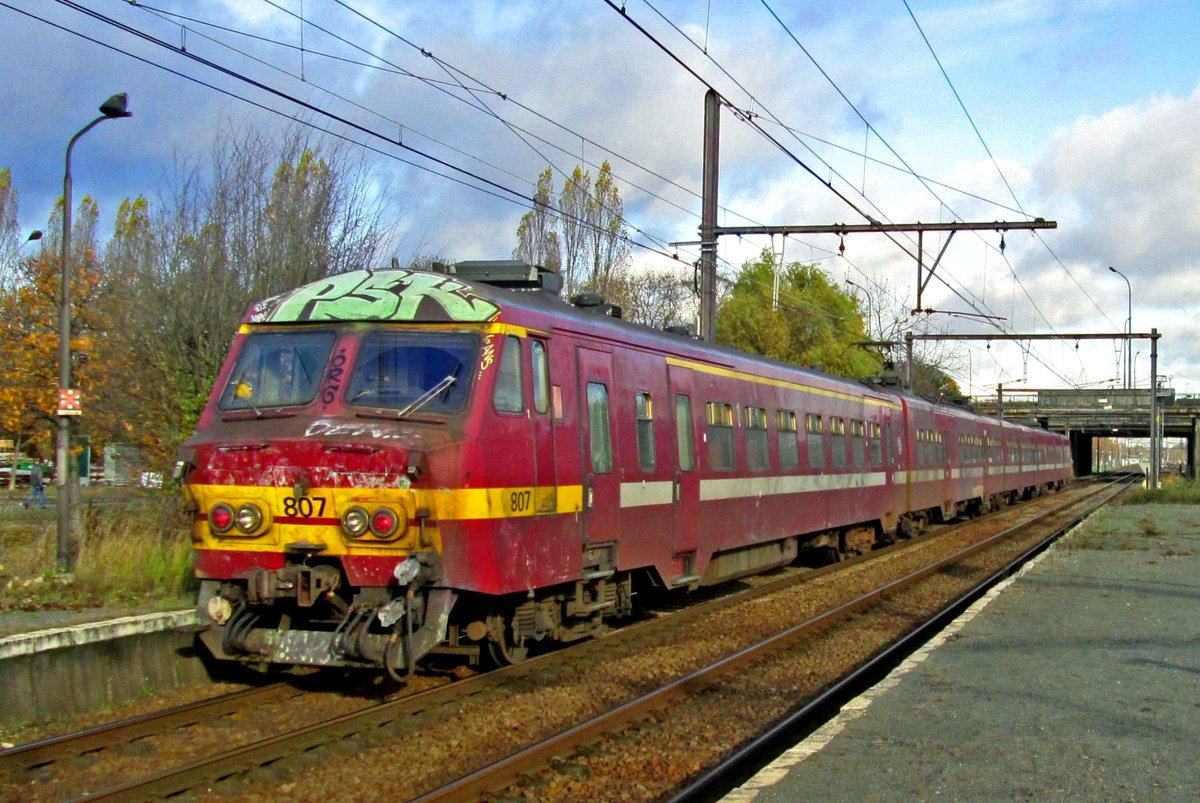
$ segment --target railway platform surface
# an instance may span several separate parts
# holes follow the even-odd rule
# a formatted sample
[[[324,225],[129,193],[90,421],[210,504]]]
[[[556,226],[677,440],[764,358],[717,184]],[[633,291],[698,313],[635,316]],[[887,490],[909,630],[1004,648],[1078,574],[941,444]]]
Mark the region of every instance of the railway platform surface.
[[[801,800],[1071,800],[1200,800],[1200,774],[1196,763],[1200,741],[1200,511],[1194,506],[1113,506],[1092,518],[1000,588],[996,588],[873,689],[845,705],[838,716],[725,797],[725,801],[767,803]]]

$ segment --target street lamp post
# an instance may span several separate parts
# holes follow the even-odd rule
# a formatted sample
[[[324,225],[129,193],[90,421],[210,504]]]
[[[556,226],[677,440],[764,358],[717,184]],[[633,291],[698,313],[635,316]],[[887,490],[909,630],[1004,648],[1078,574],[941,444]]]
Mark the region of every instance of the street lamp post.
[[[1132,331],[1131,323],[1132,307],[1132,295],[1130,282],[1125,275],[1114,267],[1109,266],[1109,270],[1124,279],[1127,285],[1128,303],[1128,312],[1124,332],[1126,336],[1124,348],[1125,360],[1125,387],[1128,388],[1132,387],[1130,374],[1132,369],[1131,339]]]
[[[867,336],[871,337],[871,312],[874,307],[873,300],[867,289],[847,278],[844,283],[861,291],[866,295],[868,304],[867,313]]]
[[[72,191],[71,166],[72,151],[77,141],[95,126],[106,120],[133,116],[127,109],[128,94],[121,93],[112,96],[99,107],[100,115],[76,133],[70,140],[66,150],[63,201],[63,222],[59,333],[59,374],[60,404],[57,419],[56,474],[57,496],[57,571],[64,574],[70,570],[71,556],[70,551],[71,519],[76,483],[70,473],[70,414],[64,414],[61,395],[71,388],[70,344],[71,328],[70,287],[70,251]]]

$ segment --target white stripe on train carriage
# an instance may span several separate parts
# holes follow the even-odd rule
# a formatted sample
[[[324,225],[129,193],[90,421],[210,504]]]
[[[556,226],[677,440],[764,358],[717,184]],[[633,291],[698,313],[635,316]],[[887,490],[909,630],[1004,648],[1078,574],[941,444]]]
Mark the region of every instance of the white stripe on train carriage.
[[[700,484],[700,501],[711,501],[853,489],[882,486],[886,484],[886,471],[852,474],[789,475],[702,480]],[[621,483],[620,490],[620,507],[627,508],[673,504],[674,483],[670,481]],[[936,468],[895,473],[895,483],[940,483],[946,481],[945,468]],[[985,472],[982,467],[953,470],[951,479],[982,477],[999,472]],[[1066,464],[1032,467],[1004,466],[1004,473],[1010,473],[1066,469]]]
[[[620,487],[620,504],[622,508],[647,506],[652,505],[667,505],[673,503],[673,495],[674,483],[670,481],[658,481],[644,482],[622,483]]]
[[[700,501],[709,501],[735,499],[853,489],[882,486],[886,483],[886,472],[869,472],[852,474],[792,475],[702,480],[700,484]]]

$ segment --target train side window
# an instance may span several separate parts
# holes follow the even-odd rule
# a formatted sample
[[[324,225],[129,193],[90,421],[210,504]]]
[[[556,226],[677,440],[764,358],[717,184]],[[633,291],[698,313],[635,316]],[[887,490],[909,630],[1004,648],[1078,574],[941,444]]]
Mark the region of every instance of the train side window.
[[[732,404],[709,401],[706,405],[707,419],[707,432],[708,458],[709,468],[715,470],[731,470],[734,466],[733,433],[733,415]]]
[[[824,430],[822,417],[817,414],[806,414],[806,443],[809,466],[813,469],[822,470],[825,464],[824,455]]]
[[[685,394],[677,394],[675,398],[675,412],[678,459],[678,466],[681,471],[692,471],[694,467],[694,456],[692,432],[692,415],[690,397]]]
[[[761,471],[769,468],[769,453],[766,410],[762,408],[752,407],[747,407],[743,410],[747,460],[748,469],[755,471]]]
[[[587,386],[587,402],[591,465],[594,473],[609,473],[612,468],[612,448],[610,424],[608,391],[606,386],[599,382],[589,382]]]
[[[776,419],[777,438],[780,466],[781,470],[786,471],[796,470],[798,463],[797,425],[795,412],[788,410],[777,410]]]
[[[640,392],[636,394],[637,442],[639,466],[643,471],[650,472],[654,470],[656,463],[654,445],[653,414],[652,399],[650,393]]]
[[[536,411],[543,414],[549,410],[550,389],[547,352],[545,344],[538,340],[531,340],[530,358],[533,387],[533,400]]]
[[[495,409],[500,412],[524,412],[524,405],[520,339],[511,335],[506,337],[501,355],[493,398]]]
[[[830,417],[830,426],[832,468],[844,468],[846,464],[845,419],[838,417]]]
[[[881,428],[879,424],[874,422],[868,422],[868,432],[870,447],[870,459],[873,466],[883,466]]]
[[[864,425],[862,421],[851,420],[851,435],[852,465],[856,468],[863,468],[865,465],[865,453],[866,449]]]

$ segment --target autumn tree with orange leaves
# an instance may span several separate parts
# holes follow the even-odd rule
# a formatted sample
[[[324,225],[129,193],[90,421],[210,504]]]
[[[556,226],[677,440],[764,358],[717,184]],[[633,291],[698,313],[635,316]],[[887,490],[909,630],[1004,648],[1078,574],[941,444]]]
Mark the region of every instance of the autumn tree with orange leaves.
[[[12,269],[12,275],[0,298],[0,317],[3,323],[3,374],[0,378],[0,428],[15,435],[18,442],[28,444],[38,456],[49,456],[57,406],[61,230],[61,202],[47,228],[48,233],[37,252],[17,260]],[[97,256],[95,232],[98,210],[92,198],[83,197],[73,217],[72,296],[75,301],[71,343],[73,376],[78,385],[103,386],[106,382],[101,362],[94,359],[99,335],[106,325],[91,305],[98,299],[101,283],[101,266]]]
[[[84,401],[76,432],[91,439],[94,450],[115,442],[136,444],[157,466],[168,467],[181,441],[190,435],[241,318],[250,303],[318,278],[358,268],[374,267],[388,232],[380,223],[383,197],[371,191],[379,180],[338,146],[322,147],[297,128],[279,135],[252,130],[219,133],[207,158],[179,168],[162,202],[153,208],[143,195],[121,202],[111,236],[102,250],[95,234],[100,211],[89,197],[80,203],[72,224],[72,377]],[[61,200],[40,249],[6,256],[0,231],[3,282],[0,292],[0,429],[33,446],[40,456],[50,454],[56,404],[61,221]],[[5,199],[6,170],[0,173],[0,213]]]

